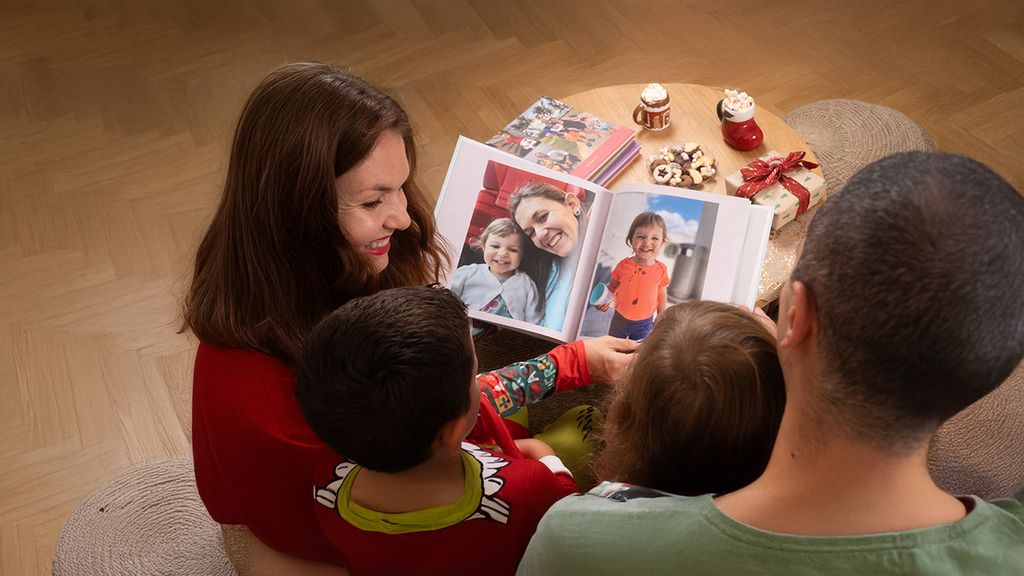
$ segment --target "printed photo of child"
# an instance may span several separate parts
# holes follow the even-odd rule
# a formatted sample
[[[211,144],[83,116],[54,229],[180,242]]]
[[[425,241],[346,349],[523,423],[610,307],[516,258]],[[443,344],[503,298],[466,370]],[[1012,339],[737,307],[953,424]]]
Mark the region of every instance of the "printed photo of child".
[[[584,338],[608,335],[642,341],[666,310],[679,302],[701,299],[710,249],[714,236],[718,207],[715,203],[667,195],[628,191],[617,193],[604,230],[590,287],[588,306],[583,316],[579,335]]]
[[[640,341],[647,336],[653,326],[656,314],[660,316],[667,306],[667,289],[670,282],[667,266],[656,259],[668,238],[668,232],[664,218],[655,212],[645,211],[635,217],[627,233],[626,244],[633,250],[633,255],[621,260],[612,271],[611,280],[606,286],[608,292],[614,295],[614,312],[608,335]],[[594,305],[599,311],[608,312],[611,302]]]
[[[518,269],[523,259],[523,245],[527,240],[510,218],[499,218],[494,220],[484,229],[479,238],[484,262],[464,265],[456,269],[453,277],[451,289],[466,304],[468,308],[535,324],[539,323],[542,317],[539,297],[536,285],[528,275]]]

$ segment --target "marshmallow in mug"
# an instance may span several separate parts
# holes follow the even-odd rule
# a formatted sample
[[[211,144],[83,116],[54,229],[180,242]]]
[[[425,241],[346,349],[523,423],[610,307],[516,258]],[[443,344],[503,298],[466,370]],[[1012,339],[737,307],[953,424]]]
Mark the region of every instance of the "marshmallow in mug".
[[[740,92],[736,90],[725,89],[724,92],[723,106],[731,111],[738,112],[744,111],[750,109],[754,104],[754,100],[745,92]]]

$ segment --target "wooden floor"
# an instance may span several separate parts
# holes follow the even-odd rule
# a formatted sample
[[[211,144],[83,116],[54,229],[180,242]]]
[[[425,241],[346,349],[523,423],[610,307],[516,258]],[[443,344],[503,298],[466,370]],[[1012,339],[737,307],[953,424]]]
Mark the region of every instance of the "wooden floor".
[[[220,194],[231,133],[243,100],[263,75],[288,60],[338,61],[399,96],[419,129],[422,186],[436,195],[457,135],[486,138],[542,94],[560,97],[602,85],[659,81],[738,87],[753,93],[760,105],[781,114],[804,103],[823,98],[854,98],[898,108],[925,127],[941,148],[973,155],[1024,190],[1024,2],[933,1],[672,2],[423,0],[339,1],[263,0],[207,2],[160,0],[10,0],[0,3],[0,549],[3,575],[49,574],[55,540],[68,514],[85,495],[132,463],[189,454],[190,376],[195,340],[177,333],[179,302],[192,253]]]

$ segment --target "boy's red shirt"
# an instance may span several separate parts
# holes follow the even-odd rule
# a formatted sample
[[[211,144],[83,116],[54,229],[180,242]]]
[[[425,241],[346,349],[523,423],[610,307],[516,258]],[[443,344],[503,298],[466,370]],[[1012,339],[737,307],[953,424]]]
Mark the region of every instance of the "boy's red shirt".
[[[208,512],[218,523],[245,525],[264,543],[276,550],[302,558],[323,562],[337,562],[333,548],[320,530],[313,495],[317,466],[325,454],[336,457],[319,439],[305,421],[296,399],[294,373],[290,366],[268,355],[244,350],[223,348],[206,343],[200,343],[195,362],[193,385],[192,439],[197,487]],[[567,390],[590,382],[582,342],[557,347],[548,355],[557,365],[557,390]],[[485,374],[480,376],[481,386],[494,398],[494,386],[501,379]],[[473,438],[481,443],[487,438]]]
[[[555,502],[579,490],[568,470],[554,471],[540,461],[499,454],[468,444],[463,444],[464,459],[474,464],[469,473],[475,478],[475,494],[468,482],[462,503],[409,514],[382,514],[353,507],[342,488],[346,480],[358,467],[339,456],[323,459],[320,469],[317,514],[323,531],[338,553],[338,559],[352,574],[369,575],[409,574],[446,576],[456,574],[514,574],[540,519]],[[353,515],[366,525],[358,526],[348,521]]]

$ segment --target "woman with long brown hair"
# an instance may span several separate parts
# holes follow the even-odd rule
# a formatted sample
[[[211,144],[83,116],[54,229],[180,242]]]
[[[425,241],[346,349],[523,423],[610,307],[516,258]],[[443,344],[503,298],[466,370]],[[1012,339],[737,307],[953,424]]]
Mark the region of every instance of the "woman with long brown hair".
[[[280,67],[263,80],[246,102],[236,131],[224,191],[216,213],[197,252],[191,288],[184,304],[185,325],[200,339],[193,380],[193,450],[198,490],[212,517],[223,525],[244,525],[258,540],[253,543],[304,561],[338,563],[319,530],[314,514],[312,465],[325,448],[302,417],[296,398],[293,366],[308,333],[317,322],[347,300],[386,288],[435,282],[447,259],[437,235],[427,201],[414,182],[415,154],[411,124],[401,105],[368,83],[336,67],[324,64],[292,64]],[[490,376],[506,385],[517,407],[559,390],[595,381],[616,379],[628,360],[629,344],[607,338],[557,347],[540,362]],[[543,385],[529,388],[507,378],[516,375],[534,375]]]

